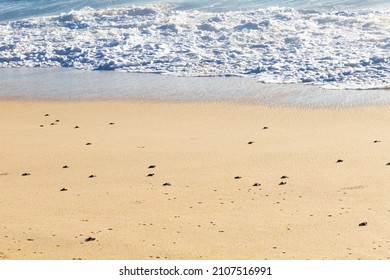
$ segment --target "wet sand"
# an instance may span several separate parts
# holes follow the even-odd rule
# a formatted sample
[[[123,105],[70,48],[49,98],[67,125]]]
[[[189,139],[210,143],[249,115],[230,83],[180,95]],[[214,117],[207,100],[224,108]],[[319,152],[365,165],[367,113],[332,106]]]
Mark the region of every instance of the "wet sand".
[[[0,108],[0,259],[287,259],[390,259],[390,185],[390,106],[345,108],[311,109],[255,106],[229,103],[170,103],[126,101],[27,101],[1,100]]]

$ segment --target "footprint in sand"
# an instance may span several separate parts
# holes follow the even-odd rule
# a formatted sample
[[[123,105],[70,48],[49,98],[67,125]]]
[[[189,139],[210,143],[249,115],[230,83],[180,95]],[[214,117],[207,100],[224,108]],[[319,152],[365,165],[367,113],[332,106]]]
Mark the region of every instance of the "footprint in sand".
[[[0,253],[0,259],[3,260],[8,259],[8,257],[5,253],[1,252]]]

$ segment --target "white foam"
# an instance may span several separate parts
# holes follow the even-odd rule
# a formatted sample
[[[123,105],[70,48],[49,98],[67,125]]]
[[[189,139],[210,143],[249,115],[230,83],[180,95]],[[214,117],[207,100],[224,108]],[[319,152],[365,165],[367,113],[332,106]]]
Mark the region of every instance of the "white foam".
[[[289,8],[274,8],[246,11],[223,12],[219,13],[179,10],[171,5],[148,5],[144,6],[104,9],[87,8],[56,16],[35,18],[4,23],[0,23],[0,67],[69,67],[78,69],[113,70],[132,72],[157,73],[179,76],[246,76],[255,77],[262,83],[299,83],[319,85],[336,88],[382,88],[390,85],[390,14],[388,10],[378,11],[370,10],[349,12],[345,11],[322,12],[318,11],[300,11]]]

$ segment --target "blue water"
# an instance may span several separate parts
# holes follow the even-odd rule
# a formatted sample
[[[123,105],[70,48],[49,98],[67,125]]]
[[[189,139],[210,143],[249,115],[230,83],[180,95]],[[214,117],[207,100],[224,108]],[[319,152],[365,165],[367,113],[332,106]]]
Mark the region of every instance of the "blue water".
[[[0,0],[0,21],[5,21],[47,15],[52,15],[73,10],[78,10],[84,7],[100,8],[104,8],[116,6],[131,5],[141,5],[151,3],[158,3],[163,2],[176,4],[178,9],[196,9],[214,11],[221,11],[238,10],[255,9],[273,7],[287,7],[299,9],[360,9],[375,8],[377,9],[390,6],[390,0],[342,0],[338,1],[330,0],[279,0],[275,1],[267,0],[239,0],[241,1],[227,0],[214,1],[208,0],[186,0],[182,1],[178,0],[165,1],[161,0],[111,0],[107,1],[101,0]]]

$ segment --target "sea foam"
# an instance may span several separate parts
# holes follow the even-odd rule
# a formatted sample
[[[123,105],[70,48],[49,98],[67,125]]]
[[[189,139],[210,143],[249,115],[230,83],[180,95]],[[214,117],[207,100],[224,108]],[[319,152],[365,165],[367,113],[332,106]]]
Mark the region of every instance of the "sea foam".
[[[60,67],[95,70],[112,70],[142,73],[156,73],[179,76],[245,76],[256,77],[258,81],[266,83],[298,83],[320,85],[330,88],[387,88],[390,83],[390,14],[389,10],[333,11],[299,10],[291,8],[272,8],[242,11],[208,12],[193,10],[177,10],[174,5],[162,4],[102,9],[87,8],[55,16],[31,18],[0,23],[0,67]]]

